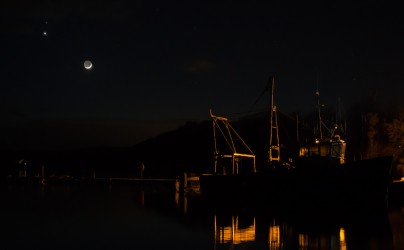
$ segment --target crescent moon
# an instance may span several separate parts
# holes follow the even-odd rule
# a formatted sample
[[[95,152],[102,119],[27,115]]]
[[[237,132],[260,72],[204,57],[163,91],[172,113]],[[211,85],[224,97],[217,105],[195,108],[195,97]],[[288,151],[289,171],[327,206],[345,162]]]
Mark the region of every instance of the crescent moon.
[[[84,65],[85,69],[89,70],[89,69],[93,68],[91,67],[93,66],[91,61],[87,60],[84,62]]]

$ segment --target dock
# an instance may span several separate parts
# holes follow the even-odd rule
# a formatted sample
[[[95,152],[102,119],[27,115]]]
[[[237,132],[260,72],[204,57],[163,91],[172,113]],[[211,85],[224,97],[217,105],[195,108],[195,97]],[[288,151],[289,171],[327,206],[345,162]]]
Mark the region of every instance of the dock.
[[[107,185],[113,187],[138,187],[155,189],[162,190],[179,190],[179,180],[168,178],[141,178],[119,177],[98,177],[89,181],[98,185]]]
[[[157,178],[135,178],[115,177],[95,178],[94,181],[98,183],[104,183],[110,185],[123,185],[144,186],[163,186],[168,187],[171,189],[175,189],[175,191],[187,192],[198,193],[200,190],[199,180],[199,176],[187,176],[187,174],[184,174],[183,178],[179,179]]]
[[[106,177],[102,178],[96,178],[93,180],[97,181],[113,183],[122,183],[126,182],[133,183],[174,183],[178,180],[174,179],[156,178],[147,179],[149,178],[136,178],[116,177]]]
[[[184,174],[181,178],[142,178],[120,177],[97,177],[87,178],[81,179],[66,175],[57,177],[53,176],[45,178],[40,176],[36,177],[23,177],[11,178],[7,179],[7,183],[32,184],[37,184],[44,185],[48,184],[63,185],[97,185],[120,186],[149,187],[153,188],[154,187],[158,189],[161,187],[168,190],[172,190],[184,192],[199,192],[199,176],[197,176]]]

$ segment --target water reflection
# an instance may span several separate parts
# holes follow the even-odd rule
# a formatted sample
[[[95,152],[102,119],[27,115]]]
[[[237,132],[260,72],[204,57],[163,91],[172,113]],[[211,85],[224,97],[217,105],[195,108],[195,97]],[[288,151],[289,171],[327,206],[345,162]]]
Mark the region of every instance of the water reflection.
[[[312,235],[304,233],[298,233],[298,246],[300,250],[317,249],[333,249],[346,250],[347,246],[345,234],[345,230],[342,226],[339,230],[335,230],[334,232],[330,232],[326,234],[322,233],[312,234]],[[280,249],[278,248],[269,248],[272,249]]]
[[[230,216],[227,218],[220,218],[218,219],[217,215],[214,215],[214,234],[215,242],[224,245],[237,245],[248,242],[255,241],[255,217],[249,218],[248,219],[244,218],[244,222],[239,216]]]
[[[376,209],[371,206],[347,206],[327,209],[316,207],[309,207],[298,204],[288,207],[274,203],[269,205],[251,206],[240,201],[232,204],[213,202],[197,195],[170,191],[158,191],[154,188],[93,186],[89,187],[79,186],[54,186],[48,185],[35,188],[22,186],[5,187],[2,194],[5,212],[1,216],[7,231],[4,243],[15,243],[15,250],[22,244],[26,244],[25,249],[33,249],[32,245],[45,244],[44,248],[48,248],[57,242],[66,242],[65,250],[79,244],[88,246],[95,244],[94,248],[119,244],[128,249],[130,245],[135,249],[157,249],[168,244],[175,249],[265,249],[270,250],[279,249],[297,249],[301,250],[318,249],[344,250],[367,249],[404,249],[404,206],[399,205]]]
[[[346,242],[345,237],[345,230],[344,228],[340,228],[340,234],[339,232],[340,239],[339,237],[340,245],[340,249],[343,250],[347,250]]]
[[[177,208],[181,210],[187,218],[203,217],[208,215],[211,219],[207,226],[212,228],[212,236],[215,250],[226,249],[267,249],[271,250],[290,249],[308,250],[312,249],[325,250],[380,249],[404,249],[404,207],[395,208],[364,206],[349,206],[345,204],[346,208],[331,208],[325,209],[312,207],[308,208],[297,206],[285,212],[282,207],[278,210],[266,208],[249,208],[230,205],[224,207],[210,202],[205,203],[201,198],[175,194],[175,201]]]
[[[275,219],[272,224],[272,225],[269,226],[269,241],[268,239],[269,249],[271,250],[280,249],[281,245],[282,247],[281,234],[281,227],[280,225],[275,223]],[[282,236],[284,236],[283,234]]]
[[[404,206],[403,206],[392,209],[389,214],[389,220],[392,232],[392,240],[394,248],[395,249],[404,249]]]
[[[266,241],[268,250],[293,249],[305,250],[314,249],[334,249],[347,250],[346,233],[344,227],[338,228],[331,232],[318,232],[314,233],[300,232],[285,222],[280,222],[275,219],[269,224],[263,227],[257,227],[257,219],[255,216],[225,215],[213,214],[213,221],[215,249],[256,249],[255,247],[259,246]],[[261,239],[256,235],[266,235],[266,239]]]

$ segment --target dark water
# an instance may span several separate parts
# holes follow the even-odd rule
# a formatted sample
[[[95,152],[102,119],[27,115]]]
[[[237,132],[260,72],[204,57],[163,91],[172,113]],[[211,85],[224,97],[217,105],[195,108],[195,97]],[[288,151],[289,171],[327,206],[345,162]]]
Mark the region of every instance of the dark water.
[[[240,203],[219,205],[196,195],[183,195],[172,190],[128,186],[124,187],[101,185],[96,186],[76,185],[4,185],[2,189],[2,203],[1,222],[2,228],[0,249],[225,249],[404,249],[404,207],[399,205],[375,208],[368,206],[343,206],[333,209],[307,205],[283,206],[279,204],[264,204],[256,206]]]

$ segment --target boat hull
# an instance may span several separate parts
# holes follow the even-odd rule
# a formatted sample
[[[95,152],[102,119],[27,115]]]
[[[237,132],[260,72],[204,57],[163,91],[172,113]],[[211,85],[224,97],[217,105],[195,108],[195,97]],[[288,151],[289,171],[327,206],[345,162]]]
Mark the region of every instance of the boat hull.
[[[215,198],[219,200],[236,200],[242,198],[252,201],[267,202],[291,202],[346,203],[385,200],[390,182],[390,174],[392,157],[380,157],[372,159],[348,163],[340,165],[328,165],[321,168],[313,165],[300,165],[293,169],[279,169],[245,175],[200,175],[200,186],[202,195]]]

